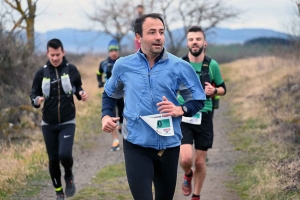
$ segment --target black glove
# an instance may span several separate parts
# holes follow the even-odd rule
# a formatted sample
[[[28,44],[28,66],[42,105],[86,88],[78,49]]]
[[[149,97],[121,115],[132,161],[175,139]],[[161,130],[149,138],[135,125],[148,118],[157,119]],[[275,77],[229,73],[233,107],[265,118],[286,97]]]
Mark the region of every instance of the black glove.
[[[104,85],[104,83],[102,82],[98,82],[98,88],[102,88]]]

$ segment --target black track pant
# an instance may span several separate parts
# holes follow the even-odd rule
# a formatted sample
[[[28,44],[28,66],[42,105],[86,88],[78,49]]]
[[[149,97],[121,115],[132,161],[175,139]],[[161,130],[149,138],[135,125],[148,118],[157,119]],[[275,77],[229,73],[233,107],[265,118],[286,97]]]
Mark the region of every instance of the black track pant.
[[[73,162],[72,153],[72,149],[74,141],[75,128],[75,124],[66,124],[62,125],[43,125],[42,130],[47,151],[49,160],[49,170],[52,181],[55,188],[61,187],[61,177],[60,162],[64,168],[65,172],[65,177],[68,178],[72,176],[72,170]]]
[[[155,195],[155,200],[172,200],[174,195],[176,184],[177,174],[178,160],[180,147],[169,148],[165,150],[161,157],[158,154],[159,150],[151,148],[145,148],[131,143],[123,139],[123,144],[127,177],[131,192],[133,196],[134,200],[153,200],[152,189],[152,182],[154,183]]]

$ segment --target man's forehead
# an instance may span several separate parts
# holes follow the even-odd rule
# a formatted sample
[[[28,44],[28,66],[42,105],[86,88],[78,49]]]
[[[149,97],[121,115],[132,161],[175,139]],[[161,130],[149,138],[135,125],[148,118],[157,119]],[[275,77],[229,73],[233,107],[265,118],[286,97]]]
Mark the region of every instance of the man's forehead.
[[[51,54],[56,54],[63,53],[62,49],[60,47],[56,49],[49,47],[48,49],[48,53]]]
[[[161,20],[159,19],[150,18],[146,18],[143,24],[143,28],[148,29],[155,29],[160,30],[162,29],[163,31],[164,27],[164,26]]]
[[[187,35],[188,38],[195,38],[196,36],[196,38],[200,37],[203,38],[203,33],[201,32],[189,32]]]

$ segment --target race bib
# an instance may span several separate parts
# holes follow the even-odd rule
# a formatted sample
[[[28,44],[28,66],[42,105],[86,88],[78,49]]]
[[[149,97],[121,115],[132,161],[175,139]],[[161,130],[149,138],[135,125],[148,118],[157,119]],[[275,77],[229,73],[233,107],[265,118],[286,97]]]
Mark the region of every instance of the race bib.
[[[201,123],[202,118],[202,114],[201,112],[197,112],[193,117],[186,117],[182,116],[182,122],[183,122],[196,125],[200,125]]]
[[[171,116],[165,117],[162,116],[162,114],[156,114],[154,115],[140,116],[148,125],[160,135],[163,136],[172,136],[174,135],[174,131],[173,127],[172,118]]]

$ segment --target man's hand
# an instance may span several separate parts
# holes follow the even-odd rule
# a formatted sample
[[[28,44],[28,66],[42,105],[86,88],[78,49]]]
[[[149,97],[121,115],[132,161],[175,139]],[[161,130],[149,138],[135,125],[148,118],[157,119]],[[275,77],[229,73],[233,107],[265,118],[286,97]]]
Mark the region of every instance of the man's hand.
[[[81,95],[82,101],[86,101],[88,96],[86,92],[84,91],[80,91],[79,93],[80,97]]]
[[[102,88],[104,85],[104,83],[102,82],[98,82],[98,88]]]
[[[119,117],[111,117],[107,115],[103,117],[102,120],[102,130],[109,133],[113,131],[117,126],[117,121],[121,120],[120,119]]]
[[[209,96],[213,95],[215,90],[215,89],[209,82],[205,82],[205,94]]]
[[[158,110],[164,116],[170,116],[175,117],[182,116],[184,114],[182,109],[181,106],[175,106],[172,102],[168,101],[168,100],[164,95],[163,97],[163,101],[162,101],[158,103],[157,102]]]
[[[44,101],[44,97],[39,97],[38,101],[38,105],[39,105]]]

